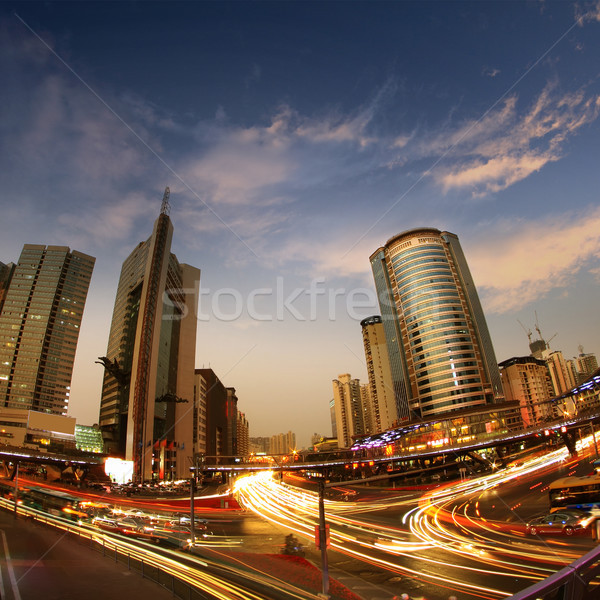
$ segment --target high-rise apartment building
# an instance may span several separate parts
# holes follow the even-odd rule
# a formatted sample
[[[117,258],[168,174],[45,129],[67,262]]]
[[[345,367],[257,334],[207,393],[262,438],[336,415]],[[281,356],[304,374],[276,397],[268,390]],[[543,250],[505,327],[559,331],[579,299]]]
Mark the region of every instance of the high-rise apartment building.
[[[134,481],[159,480],[188,476],[193,454],[193,409],[197,306],[200,272],[197,268],[179,263],[175,255],[170,252],[173,228],[169,215],[169,191],[167,187],[152,236],[137,246],[123,264],[117,290],[106,357],[101,359],[105,367],[99,422],[108,452],[120,455],[133,462]]]
[[[388,349],[398,416],[401,420],[427,418],[457,409],[473,407],[503,400],[502,385],[490,336],[474,283],[457,236],[431,228],[418,228],[396,235],[370,256]]]
[[[598,364],[597,357],[591,353],[584,353],[583,346],[579,345],[579,355],[575,358],[578,375],[577,379],[578,383],[582,383],[596,371],[598,370]]]
[[[249,432],[249,423],[244,413],[243,413],[238,410],[237,419],[237,456],[246,457],[250,455]]]
[[[565,393],[574,388],[577,384],[576,378],[573,372],[568,369],[566,361],[561,351],[555,350],[551,350],[548,348],[541,353],[543,359],[546,363],[554,391],[555,395],[559,395]]]
[[[551,415],[551,409],[548,401],[553,395],[553,390],[548,371],[545,361],[531,356],[524,357],[514,357],[504,361],[499,364],[505,397],[507,401],[518,401],[520,406],[522,420],[525,427],[529,427],[537,425]]]
[[[95,260],[95,258],[62,246],[27,245],[24,248],[10,280],[0,316],[0,406],[15,409],[24,409],[67,416],[73,367],[84,308]]]
[[[361,389],[360,379],[353,379],[350,374],[342,374],[337,377],[339,378],[332,381],[335,411],[338,446],[341,448],[349,448],[353,442],[353,436],[360,436],[368,433],[366,423],[366,409],[364,403],[364,397],[365,391]]]
[[[369,386],[370,415],[371,419],[369,433],[378,433],[393,427],[398,419],[388,352],[383,323],[380,316],[373,316],[362,320],[361,323]]]

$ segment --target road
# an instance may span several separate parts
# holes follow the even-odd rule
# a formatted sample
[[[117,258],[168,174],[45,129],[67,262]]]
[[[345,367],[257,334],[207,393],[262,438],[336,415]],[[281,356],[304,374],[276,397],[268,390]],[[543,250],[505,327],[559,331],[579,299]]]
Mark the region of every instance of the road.
[[[325,500],[326,519],[331,529],[330,560],[333,566],[378,587],[389,596],[405,593],[412,598],[425,597],[432,600],[445,600],[451,595],[463,600],[479,598],[498,600],[543,579],[593,548],[592,538],[533,538],[525,535],[524,523],[534,514],[548,511],[546,486],[549,481],[567,472],[590,472],[589,459],[566,462],[567,451],[560,449],[530,461],[496,473],[443,486],[422,495],[399,490],[376,497],[371,490],[371,500],[340,502]],[[266,519],[283,524],[308,540],[312,538],[317,516],[317,498],[315,493],[282,483],[266,474],[237,480],[238,501]],[[376,590],[360,594],[372,600],[381,596]]]
[[[16,520],[12,513],[0,509],[0,597],[4,600],[81,600],[106,600],[110,598],[146,598],[154,600],[172,600],[172,593],[159,585],[134,573],[121,564],[113,561],[83,544],[72,539],[59,530],[50,528],[21,517]]]

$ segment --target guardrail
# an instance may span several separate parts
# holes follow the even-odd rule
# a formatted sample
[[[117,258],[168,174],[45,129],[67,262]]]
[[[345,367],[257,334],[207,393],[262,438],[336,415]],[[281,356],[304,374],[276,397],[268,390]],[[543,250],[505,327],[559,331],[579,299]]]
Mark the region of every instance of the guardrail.
[[[39,522],[51,527],[58,528],[82,542],[88,544],[92,549],[112,559],[117,563],[127,566],[128,570],[138,572],[142,577],[152,581],[171,592],[174,597],[184,600],[217,600],[222,597],[217,593],[211,594],[201,583],[198,587],[190,581],[185,581],[174,569],[164,562],[152,556],[152,552],[142,549],[135,549],[126,544],[94,530],[85,528],[60,518],[50,516],[24,506],[19,506],[18,511],[19,515],[34,519]],[[13,511],[14,503],[1,498],[0,507]]]
[[[505,600],[597,600],[600,592],[600,546],[594,549],[556,573],[541,581],[511,596]]]

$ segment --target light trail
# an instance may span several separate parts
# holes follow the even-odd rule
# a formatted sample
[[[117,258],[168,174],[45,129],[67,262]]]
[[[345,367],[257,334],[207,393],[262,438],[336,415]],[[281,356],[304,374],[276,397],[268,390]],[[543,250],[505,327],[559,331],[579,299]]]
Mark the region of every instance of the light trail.
[[[525,461],[520,464],[477,478],[460,481],[439,487],[419,497],[402,497],[371,502],[361,502],[324,500],[326,519],[330,528],[331,545],[335,550],[386,570],[431,583],[448,589],[461,591],[484,598],[496,599],[508,596],[518,590],[507,590],[467,582],[473,575],[492,576],[496,582],[506,580],[512,588],[516,579],[525,587],[550,575],[580,556],[571,549],[552,544],[552,552],[536,543],[529,543],[525,537],[523,525],[509,525],[491,520],[480,513],[479,500],[483,495],[499,487],[565,462],[569,457],[567,449],[563,448]],[[239,477],[234,486],[234,492],[241,505],[273,523],[284,526],[309,539],[313,538],[315,526],[318,522],[318,495],[274,479],[270,471]],[[365,518],[357,520],[356,515],[395,507],[404,512],[400,527],[383,526]],[[399,561],[400,557],[416,560],[420,568],[411,568]],[[591,443],[591,437],[579,443],[579,451]],[[529,489],[540,488],[538,483]]]

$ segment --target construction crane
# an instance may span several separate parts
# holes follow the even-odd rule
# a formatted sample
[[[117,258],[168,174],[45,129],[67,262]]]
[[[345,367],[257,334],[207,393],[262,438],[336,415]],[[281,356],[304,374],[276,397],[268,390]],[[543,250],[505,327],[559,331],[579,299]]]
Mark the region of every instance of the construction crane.
[[[525,327],[520,320],[517,319],[518,322],[521,326],[527,335],[529,344],[531,344],[532,332],[530,329],[525,328]]]

